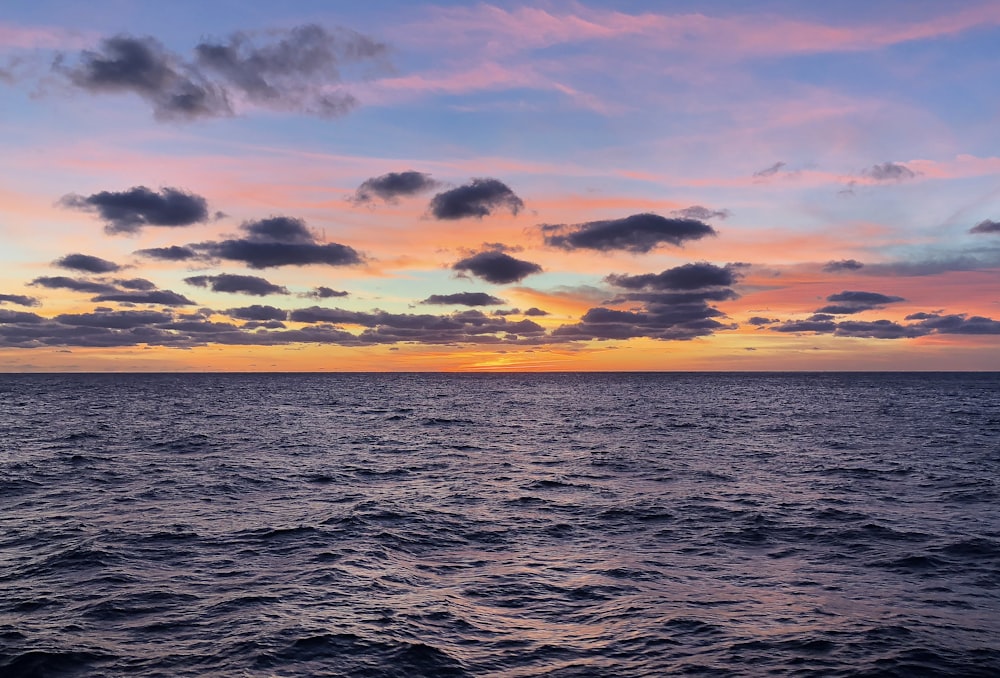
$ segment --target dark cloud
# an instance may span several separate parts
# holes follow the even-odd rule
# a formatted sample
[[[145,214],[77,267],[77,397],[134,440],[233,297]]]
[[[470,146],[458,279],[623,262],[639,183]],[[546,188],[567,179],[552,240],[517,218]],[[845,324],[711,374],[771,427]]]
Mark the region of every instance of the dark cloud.
[[[219,87],[225,91],[237,92],[256,105],[274,110],[295,111],[327,118],[345,114],[357,105],[356,99],[343,89],[334,89],[341,81],[341,70],[344,65],[383,58],[387,52],[386,46],[358,33],[345,29],[329,30],[314,23],[285,30],[271,30],[261,33],[239,32],[232,34],[225,42],[203,42],[195,47],[197,67],[219,79]]]
[[[61,57],[53,68],[75,86],[93,93],[134,93],[152,105],[155,118],[162,120],[180,120],[233,115],[233,101],[240,100],[268,110],[299,112],[322,117],[336,117],[349,111],[358,104],[351,94],[340,87],[343,66],[382,59],[387,51],[384,46],[363,35],[344,29],[331,30],[311,24],[288,29],[275,29],[259,32],[237,32],[220,41],[205,41],[195,47],[193,60],[187,60],[166,50],[161,43],[150,37],[139,38],[123,35],[104,39],[97,50],[82,52],[74,64]]]
[[[335,290],[329,287],[323,286],[318,286],[309,292],[302,295],[307,298],[324,299],[328,298],[343,297],[349,296],[349,292],[345,291]]]
[[[906,325],[885,319],[872,321],[789,321],[769,328],[779,332],[811,332],[846,337],[890,339],[912,338],[936,334],[993,335],[1000,335],[1000,321],[980,316],[968,316],[964,314],[941,315],[936,313],[917,313],[906,316],[906,320],[920,320]]]
[[[150,248],[137,250],[135,254],[142,256],[169,261],[181,261],[198,258],[200,255],[189,247],[175,246],[167,246],[169,247]]]
[[[737,328],[737,324],[720,322],[725,314],[709,303],[737,298],[738,294],[728,286],[739,280],[738,265],[717,266],[707,263],[694,263],[668,269],[660,273],[631,276],[611,274],[606,281],[627,291],[606,303],[633,306],[627,310],[603,307],[591,308],[581,318],[579,324],[565,325],[553,332],[553,336],[583,339],[626,339],[634,337],[646,337],[663,340],[686,340],[712,334],[717,331]]]
[[[915,325],[919,328],[941,334],[993,335],[1000,334],[1000,321],[989,318],[978,316],[969,317],[964,314],[940,315],[941,314],[915,314],[907,318],[922,316],[921,322]]]
[[[118,291],[101,294],[93,298],[93,302],[116,302],[142,304],[158,304],[168,306],[194,305],[194,302],[179,294],[168,290],[154,290],[152,291],[142,291],[130,292]]]
[[[392,172],[376,177],[369,178],[360,185],[351,199],[355,204],[362,204],[371,202],[377,198],[388,203],[396,202],[398,198],[412,196],[439,187],[441,182],[433,180],[429,174],[410,170],[400,172]]]
[[[51,289],[63,289],[94,294],[119,292],[118,288],[110,284],[83,279],[64,277],[66,276],[44,276],[33,279],[30,284],[34,286],[39,286]]]
[[[605,279],[608,283],[625,289],[636,290],[644,289],[653,290],[694,290],[709,287],[725,287],[736,283],[740,276],[737,270],[731,266],[721,267],[705,262],[688,264],[665,270],[658,274],[626,275],[610,275]]]
[[[852,314],[874,309],[880,308],[887,304],[905,301],[903,297],[889,296],[874,292],[856,291],[844,291],[840,293],[829,295],[826,300],[833,303],[816,310],[816,313],[841,315],[846,314]]]
[[[911,326],[904,326],[890,320],[877,320],[875,321],[844,321],[837,323],[834,334],[838,336],[868,338],[887,339],[910,338],[923,335],[927,333]]]
[[[309,230],[304,220],[290,217],[273,217],[255,221],[245,222],[241,227],[253,241],[284,243],[307,244],[315,243],[315,237]]]
[[[150,37],[136,38],[124,34],[102,40],[98,51],[83,51],[75,65],[67,66],[63,58],[56,62],[55,70],[62,73],[73,85],[93,93],[134,93],[147,101],[152,106],[156,119],[165,120],[231,115],[232,110],[225,90],[211,82],[195,69],[167,51],[160,42]]]
[[[95,212],[106,222],[105,231],[110,234],[126,233],[131,234],[139,232],[146,226],[183,227],[207,221],[209,217],[207,203],[203,197],[174,188],[162,188],[158,194],[142,185],[120,192],[101,192],[86,197],[72,194],[63,197],[60,202],[63,206]]]
[[[1000,233],[1000,223],[989,219],[986,219],[972,227],[969,232],[975,234]]]
[[[620,219],[596,221],[573,225],[561,224],[544,224],[540,226],[547,245],[568,250],[579,249],[591,249],[603,251],[622,250],[637,253],[645,253],[664,243],[679,246],[689,240],[696,240],[709,235],[716,235],[716,231],[710,226],[696,219],[678,218],[667,218],[651,213],[641,213]]]
[[[7,309],[0,308],[0,324],[33,324],[42,322],[43,318],[35,313],[19,311],[14,311]]]
[[[361,255],[349,246],[336,243],[319,244],[302,220],[286,217],[273,217],[267,219],[245,223],[240,227],[249,237],[191,244],[187,247],[204,256],[243,262],[252,268],[259,269],[289,265],[300,266],[314,264],[337,266],[358,264],[363,262]]]
[[[731,216],[731,211],[727,209],[713,210],[700,205],[695,205],[689,207],[673,211],[672,214],[683,218],[701,220],[705,220],[714,218],[725,219]]]
[[[773,176],[783,169],[787,164],[781,160],[768,167],[755,172],[754,172],[752,176],[758,178],[765,178]]]
[[[118,264],[95,256],[80,254],[68,254],[52,263],[57,266],[64,268],[97,274],[106,273],[117,271],[121,268]]]
[[[463,292],[445,295],[437,294],[432,295],[420,302],[421,304],[454,305],[478,306],[499,305],[505,303],[504,300],[488,294],[480,292]]]
[[[288,316],[288,312],[282,309],[271,306],[261,305],[253,305],[246,307],[227,309],[224,313],[233,318],[244,320],[257,321],[281,321],[286,320]]]
[[[470,183],[437,194],[432,198],[429,209],[431,214],[438,220],[451,220],[472,217],[481,218],[487,216],[500,209],[506,209],[516,216],[524,206],[523,202],[505,183],[493,178],[474,178]]]
[[[846,260],[830,261],[821,268],[825,272],[830,272],[835,273],[845,271],[856,271],[861,269],[865,266],[863,263],[853,259],[844,259]]]
[[[0,303],[11,303],[29,307],[39,306],[39,302],[37,298],[25,295],[0,294]]]
[[[550,315],[548,311],[543,310],[536,307],[532,307],[523,312],[525,316],[534,317],[538,317]]]
[[[131,329],[147,325],[170,322],[173,318],[172,314],[156,311],[108,311],[91,313],[71,314],[64,314],[56,316],[53,320],[65,325],[114,329]]]
[[[885,162],[873,166],[863,171],[862,174],[867,177],[876,181],[900,181],[916,177],[917,173],[901,163]]]
[[[208,288],[215,292],[234,293],[261,296],[276,294],[286,295],[290,293],[285,287],[274,284],[263,278],[254,276],[228,274],[225,273],[213,276],[204,275],[188,277],[183,280],[187,283],[197,287]]]
[[[825,321],[800,320],[796,321],[787,321],[781,324],[773,325],[770,329],[777,332],[788,333],[810,332],[821,333],[832,333],[836,328],[836,323],[831,321]]]
[[[283,329],[287,327],[282,321],[276,320],[271,320],[269,321],[251,321],[244,323],[240,328],[246,330],[263,329]]]
[[[754,316],[748,319],[748,324],[755,326],[761,326],[768,325],[780,322],[779,319],[774,319],[758,316]]]
[[[156,285],[152,282],[148,280],[140,278],[136,278],[132,279],[118,279],[114,281],[116,285],[126,289],[145,291],[156,289]]]
[[[517,259],[503,252],[492,250],[477,253],[453,264],[452,269],[457,271],[466,272],[495,284],[507,284],[519,281],[529,275],[542,272],[542,268],[537,264],[523,260]]]

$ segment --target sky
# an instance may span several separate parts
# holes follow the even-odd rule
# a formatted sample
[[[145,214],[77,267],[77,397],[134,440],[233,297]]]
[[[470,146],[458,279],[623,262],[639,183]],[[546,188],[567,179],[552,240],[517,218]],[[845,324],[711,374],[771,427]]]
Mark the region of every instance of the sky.
[[[0,371],[1000,370],[1000,2],[972,0],[631,2],[171,2],[40,0],[6,6],[0,20]]]

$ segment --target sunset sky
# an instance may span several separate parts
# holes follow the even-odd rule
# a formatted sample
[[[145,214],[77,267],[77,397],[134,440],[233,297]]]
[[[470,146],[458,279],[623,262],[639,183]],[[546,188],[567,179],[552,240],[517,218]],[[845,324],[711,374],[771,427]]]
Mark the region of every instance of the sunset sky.
[[[347,370],[1000,370],[1000,2],[954,0],[700,2],[358,3],[38,1],[6,5],[0,19],[0,151],[0,371]]]

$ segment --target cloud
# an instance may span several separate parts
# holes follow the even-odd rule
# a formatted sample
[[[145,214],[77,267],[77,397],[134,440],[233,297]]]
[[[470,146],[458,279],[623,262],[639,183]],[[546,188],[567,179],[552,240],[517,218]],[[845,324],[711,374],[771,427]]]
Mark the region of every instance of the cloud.
[[[400,172],[392,172],[380,176],[369,178],[360,185],[351,199],[356,204],[370,203],[376,198],[388,203],[396,202],[400,197],[408,197],[439,187],[441,182],[433,180],[429,174],[410,170]]]
[[[667,218],[651,213],[640,213],[620,219],[596,221],[572,225],[562,224],[544,224],[540,226],[547,245],[567,250],[580,249],[590,249],[602,251],[621,250],[637,253],[646,253],[664,243],[680,246],[687,240],[696,240],[708,235],[716,235],[716,231],[710,226],[697,219],[677,218]]]
[[[532,307],[523,312],[525,316],[534,317],[540,317],[549,315],[549,312],[543,310],[536,307]]]
[[[775,175],[785,167],[786,163],[782,161],[778,161],[772,165],[758,171],[754,172],[752,176],[756,178],[767,178]]]
[[[975,234],[1000,233],[1000,223],[989,219],[982,221],[971,228],[969,232]]]
[[[298,266],[317,264],[340,266],[358,264],[364,261],[360,254],[348,246],[336,243],[319,244],[302,220],[288,217],[272,217],[267,219],[245,223],[240,227],[249,237],[191,244],[186,247],[204,256],[244,262],[251,268],[259,269],[289,265]]]
[[[860,291],[844,291],[840,293],[829,295],[825,300],[836,303],[817,309],[816,313],[840,315],[845,314],[852,314],[883,307],[883,305],[905,301],[902,297],[884,295],[879,293]]]
[[[198,287],[209,288],[214,292],[237,293],[260,296],[276,294],[288,295],[289,291],[285,287],[276,285],[261,277],[229,274],[224,273],[213,276],[204,275],[188,277],[183,280],[187,283]]]
[[[127,310],[123,311],[106,311],[93,313],[71,314],[64,314],[56,316],[53,320],[65,325],[114,329],[131,329],[152,324],[170,322],[173,318],[172,314],[155,311],[138,311]]]
[[[93,302],[115,302],[145,304],[159,304],[167,306],[194,305],[194,302],[179,294],[168,290],[155,290],[151,291],[127,292],[119,291],[104,293],[92,298]]]
[[[529,275],[542,272],[542,268],[537,264],[523,260],[517,259],[503,252],[493,250],[480,252],[459,261],[452,265],[452,270],[466,272],[495,284],[506,284],[516,282],[521,280]]]
[[[175,246],[141,249],[134,253],[141,256],[169,261],[181,261],[198,258],[200,255],[189,247]]]
[[[80,254],[69,254],[55,261],[54,265],[64,268],[98,274],[118,271],[121,267],[113,262],[95,256]]]
[[[961,314],[942,315],[935,313],[917,313],[906,316],[905,320],[919,320],[920,322],[904,324],[884,319],[872,321],[857,321],[851,320],[839,322],[825,321],[790,321],[770,327],[773,331],[790,333],[801,332],[811,332],[846,337],[889,339],[914,338],[936,334],[987,335],[1000,335],[1000,322],[991,318]]]
[[[658,274],[645,274],[632,276],[611,274],[605,279],[608,283],[627,291],[606,303],[631,306],[627,310],[603,307],[590,308],[581,318],[579,323],[562,326],[552,333],[556,337],[582,339],[626,339],[636,337],[645,337],[663,340],[687,340],[712,334],[719,330],[737,329],[736,323],[724,323],[717,319],[725,317],[724,313],[709,303],[737,298],[738,294],[729,287],[739,279],[739,265],[733,264],[721,267],[706,263],[693,263],[665,270]]]
[[[160,120],[185,119],[231,115],[232,111],[226,91],[208,80],[199,72],[166,50],[160,42],[151,37],[136,38],[124,34],[102,40],[97,51],[86,50],[80,53],[78,64],[69,67],[61,57],[53,68],[68,78],[69,82],[77,87],[92,93],[116,93],[131,92],[146,100],[152,107],[156,118]]]
[[[498,305],[505,304],[504,300],[486,293],[478,292],[461,292],[447,295],[433,294],[419,303],[423,304],[454,305],[479,306]]]
[[[322,299],[338,297],[346,297],[350,294],[346,291],[335,290],[329,287],[323,286],[318,286],[309,292],[303,294],[301,296],[308,298]]]
[[[71,278],[63,276],[44,276],[38,277],[31,281],[30,285],[43,287],[51,289],[68,289],[74,291],[96,294],[105,293],[114,293],[120,291],[116,286],[105,283],[77,278]]]
[[[705,220],[714,218],[725,219],[731,216],[731,211],[727,209],[713,210],[700,205],[694,205],[689,207],[672,211],[673,215],[689,219]]]
[[[1000,334],[1000,321],[980,316],[969,317],[964,314],[941,315],[930,313],[909,315],[908,318],[922,316],[921,322],[917,324],[917,327],[940,334],[991,335]]]
[[[21,305],[21,306],[32,307],[40,305],[40,303],[37,298],[25,295],[4,294],[0,294],[0,304],[5,303],[11,303]]]
[[[137,233],[147,226],[183,227],[207,221],[209,217],[207,203],[203,197],[174,188],[162,188],[158,194],[142,185],[120,192],[105,191],[85,197],[74,194],[65,195],[59,203],[66,207],[95,212],[106,222],[105,231],[112,235],[121,233],[132,234]]]
[[[885,162],[873,166],[863,171],[862,175],[876,181],[899,181],[915,178],[918,174],[902,163]]]
[[[0,308],[0,325],[9,324],[33,324],[42,322],[43,318],[35,313],[19,311],[14,311],[7,309]]]
[[[665,270],[658,274],[626,275],[609,275],[605,280],[614,286],[632,290],[646,289],[653,290],[694,290],[709,287],[725,287],[733,284],[741,277],[734,266],[721,267],[705,262],[691,263]]]
[[[281,321],[286,320],[288,316],[288,312],[282,309],[271,306],[261,305],[253,305],[248,307],[234,308],[226,310],[225,314],[233,318],[252,321]]]
[[[157,120],[185,120],[234,115],[234,104],[240,103],[269,110],[296,112],[328,118],[343,115],[357,105],[356,98],[341,87],[343,65],[384,59],[387,48],[368,37],[346,29],[329,30],[319,25],[309,24],[288,29],[273,29],[257,32],[237,31],[222,41],[205,41],[195,46],[193,59],[187,60],[167,50],[155,38],[120,35],[102,40],[97,50],[82,51],[73,64],[61,55],[53,68],[75,86],[91,93],[132,93],[149,102]]]
[[[119,286],[126,289],[146,291],[155,289],[156,285],[152,282],[148,280],[140,278],[135,278],[133,279],[117,279],[113,282]]]
[[[844,259],[846,260],[830,261],[821,268],[825,272],[831,272],[833,273],[845,271],[856,271],[862,269],[865,264],[853,259]]]
[[[773,319],[760,316],[754,316],[747,320],[748,324],[755,326],[761,326],[768,325],[780,322],[779,319]]]
[[[493,178],[474,178],[468,184],[437,194],[432,198],[429,209],[431,214],[438,220],[451,220],[472,217],[480,218],[491,215],[495,210],[506,209],[516,216],[524,206],[523,202],[505,183]]]

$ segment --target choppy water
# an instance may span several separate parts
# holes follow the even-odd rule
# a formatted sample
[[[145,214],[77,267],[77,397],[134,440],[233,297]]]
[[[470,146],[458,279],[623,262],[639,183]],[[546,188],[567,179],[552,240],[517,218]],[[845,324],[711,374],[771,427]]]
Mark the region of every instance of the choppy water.
[[[1000,665],[1000,375],[822,375],[615,374],[609,375],[0,375],[0,676],[659,676],[673,674],[736,676],[996,676]]]

